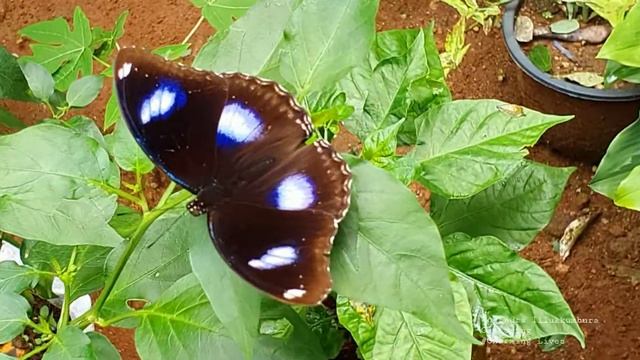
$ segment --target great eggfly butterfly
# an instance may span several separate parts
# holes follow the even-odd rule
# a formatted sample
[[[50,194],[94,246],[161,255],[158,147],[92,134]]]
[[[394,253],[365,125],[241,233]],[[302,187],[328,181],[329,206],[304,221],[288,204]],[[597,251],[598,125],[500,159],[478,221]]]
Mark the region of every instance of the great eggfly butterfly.
[[[210,235],[218,251],[232,269],[251,284],[281,301],[297,304],[317,304],[325,298],[331,287],[328,256],[338,223],[345,215],[349,205],[351,176],[347,165],[326,141],[320,140],[307,145],[306,141],[312,133],[312,125],[307,114],[296,102],[294,97],[276,83],[240,73],[218,73],[200,71],[167,61],[159,57],[134,48],[120,50],[115,65],[115,84],[122,113],[133,135],[144,151],[171,179],[198,196],[186,207],[194,215],[207,214]]]

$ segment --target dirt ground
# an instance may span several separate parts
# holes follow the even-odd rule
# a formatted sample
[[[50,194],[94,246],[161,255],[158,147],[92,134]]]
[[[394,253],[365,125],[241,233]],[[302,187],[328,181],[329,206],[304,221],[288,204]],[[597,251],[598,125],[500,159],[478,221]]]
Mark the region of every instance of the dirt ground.
[[[532,149],[532,159],[557,166],[577,166],[552,222],[522,254],[540,265],[553,276],[580,322],[587,338],[587,348],[583,350],[575,340],[569,338],[565,346],[553,353],[542,353],[536,345],[507,345],[489,344],[474,351],[476,359],[640,359],[640,234],[640,213],[617,209],[609,200],[590,191],[587,184],[593,173],[592,165],[573,162],[542,146]],[[20,0],[0,0],[0,40],[3,46],[16,53],[28,53],[28,46],[17,37],[17,31],[27,24],[57,16],[70,17],[76,5],[80,5],[87,14],[93,25],[109,27],[121,11],[128,9],[130,13],[125,36],[120,43],[124,45],[135,45],[152,48],[165,44],[180,42],[198,20],[199,12],[186,0],[53,0],[49,3]],[[495,98],[517,104],[526,103],[527,96],[517,84],[519,70],[511,61],[503,44],[500,31],[495,28],[489,35],[471,29],[466,35],[471,47],[460,68],[450,74],[448,81],[456,98]],[[382,0],[377,24],[379,30],[423,26],[434,20],[437,27],[436,37],[441,48],[446,32],[457,21],[457,13],[442,3],[428,0]],[[561,235],[564,228],[584,206],[602,213],[589,228],[575,247],[567,262],[562,264],[552,248],[552,241]],[[137,359],[131,331],[108,328],[105,333],[115,342],[125,359]],[[6,107],[23,120],[32,122],[47,117],[47,109],[0,100],[0,106]],[[91,107],[83,112],[101,123],[107,95],[105,91]],[[195,49],[200,48],[212,30],[204,24],[191,40]],[[149,182],[163,182],[159,175],[153,175]]]

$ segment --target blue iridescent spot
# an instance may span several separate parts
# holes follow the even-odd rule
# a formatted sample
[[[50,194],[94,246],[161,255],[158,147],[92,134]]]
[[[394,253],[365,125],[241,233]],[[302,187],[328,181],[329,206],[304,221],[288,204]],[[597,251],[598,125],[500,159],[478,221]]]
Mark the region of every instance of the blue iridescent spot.
[[[306,175],[298,173],[298,174],[291,175],[282,180],[270,194],[269,198],[271,205],[281,210],[303,210],[308,208],[313,205],[316,200],[316,196],[315,185],[311,178]]]
[[[243,103],[238,101],[230,101],[224,106],[219,122],[216,137],[216,145],[221,148],[232,147],[241,144],[257,140],[261,135],[264,127],[258,113]]]
[[[164,120],[170,117],[173,113],[186,105],[187,99],[187,95],[185,91],[182,87],[179,82],[171,79],[160,79],[156,87],[151,94],[144,99],[141,104],[139,114],[141,122],[144,125],[150,122],[158,120]]]

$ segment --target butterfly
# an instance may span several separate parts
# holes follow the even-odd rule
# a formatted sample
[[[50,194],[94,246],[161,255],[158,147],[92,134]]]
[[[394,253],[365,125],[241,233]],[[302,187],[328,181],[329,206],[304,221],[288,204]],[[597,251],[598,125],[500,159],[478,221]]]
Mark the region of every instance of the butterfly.
[[[351,175],[347,164],[325,140],[319,140],[307,145],[313,130],[309,116],[297,103],[294,97],[275,82],[240,73],[218,73],[202,71],[169,61],[136,48],[126,48],[119,51],[114,67],[115,89],[123,117],[134,137],[147,156],[175,182],[197,196],[187,207],[190,213],[197,216],[206,214],[210,236],[220,255],[233,270],[251,284],[276,299],[286,303],[308,305],[320,303],[330,291],[329,255],[338,224],[345,216],[350,203]]]

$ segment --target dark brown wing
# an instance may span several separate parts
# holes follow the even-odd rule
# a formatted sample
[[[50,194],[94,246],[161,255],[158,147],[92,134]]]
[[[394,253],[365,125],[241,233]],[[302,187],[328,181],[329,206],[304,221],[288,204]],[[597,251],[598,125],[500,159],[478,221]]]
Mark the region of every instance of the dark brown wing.
[[[212,180],[216,163],[215,157],[217,124],[227,99],[227,81],[222,77],[213,73],[202,72],[166,61],[160,57],[151,55],[144,51],[133,48],[126,48],[119,51],[114,67],[115,87],[123,116],[135,138],[148,156],[158,165],[177,183],[195,193]]]

